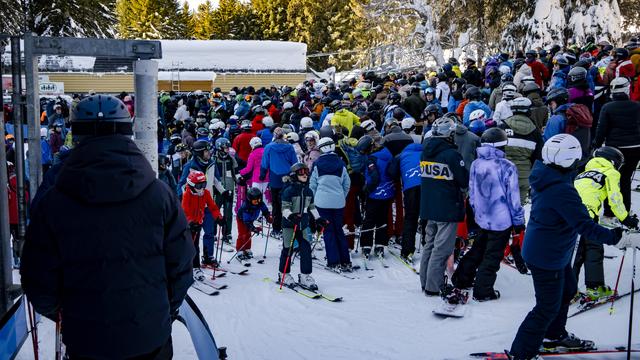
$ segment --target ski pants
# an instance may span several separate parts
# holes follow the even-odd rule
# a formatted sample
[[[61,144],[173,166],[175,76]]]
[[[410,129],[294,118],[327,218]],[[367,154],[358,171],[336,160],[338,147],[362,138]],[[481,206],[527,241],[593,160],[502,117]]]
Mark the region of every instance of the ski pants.
[[[321,218],[322,217],[330,222],[324,230],[323,235],[325,246],[327,261],[328,266],[351,263],[348,245],[344,233],[343,228],[344,208],[336,209],[329,209],[316,207]]]
[[[168,340],[160,347],[146,354],[132,357],[126,358],[126,360],[171,360],[173,357],[173,352],[172,339],[170,335]],[[95,359],[92,357],[76,356],[67,352],[65,359],[72,360],[88,360]]]
[[[623,197],[624,206],[627,210],[631,209],[631,182],[638,164],[640,161],[640,147],[636,148],[618,148],[624,156],[625,161],[620,170],[620,191]],[[614,217],[614,215],[606,201],[604,216]]]
[[[215,245],[214,244],[216,227],[215,222],[211,213],[207,207],[204,211],[204,216],[202,226],[204,233],[202,243],[203,241],[203,257],[208,258],[212,258]]]
[[[559,339],[567,334],[565,329],[568,309],[571,301],[577,291],[577,285],[570,263],[564,269],[548,270],[538,268],[531,264],[527,264],[531,272],[534,286],[536,305],[527,315],[519,328],[510,350],[511,354],[517,358],[530,358],[538,354],[539,348],[545,338],[552,339]]]
[[[344,224],[346,224],[349,232],[355,232],[355,226],[361,223],[360,212],[361,214],[359,195],[361,191],[361,186],[357,185],[354,185],[353,180],[346,199],[346,205],[344,211]],[[355,239],[355,235],[354,234],[346,236],[349,249],[354,249]]]
[[[493,288],[501,262],[503,258],[505,247],[509,240],[511,232],[511,226],[508,229],[500,231],[494,231],[482,229],[480,235],[474,242],[471,248],[461,259],[456,270],[452,276],[452,283],[459,288],[467,288],[474,284],[474,296],[481,297],[485,297],[493,294]]]
[[[283,273],[289,252],[289,248],[291,241],[291,236],[295,236],[294,246],[294,250],[292,250],[289,265],[286,270],[286,274],[291,272],[291,265],[295,252],[295,241],[297,241],[297,250],[300,255],[300,272],[303,274],[312,274],[312,269],[311,246],[308,241],[304,239],[303,231],[299,229],[296,229],[295,235],[292,228],[285,228],[283,231],[283,241],[284,245],[281,251],[279,266],[279,271]],[[309,232],[310,232],[309,228],[303,230]]]
[[[368,198],[366,204],[366,213],[361,230],[360,241],[361,247],[384,246],[388,246],[389,237],[386,228],[382,227],[387,223],[388,210],[391,206],[392,199],[382,200]],[[374,231],[370,229],[379,228]],[[375,243],[374,240],[374,232],[375,234]]]
[[[233,189],[230,198],[226,198],[220,194],[215,195],[214,199],[216,204],[221,208],[220,210],[225,219],[225,223],[222,232],[222,237],[230,237],[232,230],[233,208],[233,198],[235,194]],[[214,220],[214,233],[218,232],[217,231],[217,225]]]
[[[415,186],[404,191],[403,198],[404,208],[405,214],[403,227],[401,255],[408,256],[415,252],[415,239],[417,231],[420,208],[420,193],[421,189],[420,186]]]
[[[603,268],[604,250],[602,243],[591,241],[583,236],[581,236],[573,266],[573,272],[577,283],[579,277],[580,269],[584,264],[585,270],[585,284],[587,288],[596,288],[605,284],[604,272]]]
[[[271,193],[272,209],[273,222],[272,227],[272,231],[276,232],[280,232],[282,229],[282,209],[281,194],[282,188],[275,188],[271,187],[270,189]]]
[[[238,233],[238,237],[236,243],[236,251],[252,250],[251,249],[252,244],[251,240],[251,236],[252,236],[251,232],[245,223],[239,218],[236,219]]]
[[[426,236],[426,242],[422,254],[420,266],[420,280],[422,289],[434,293],[439,292],[444,282],[444,274],[447,260],[454,249],[457,228],[458,222],[441,222],[429,220],[425,228]]]
[[[388,211],[388,217],[387,221],[388,225],[387,230],[387,234],[389,237],[394,236],[398,237],[403,235],[403,230],[404,215],[403,202],[403,193],[400,191],[396,191],[394,197],[391,201]],[[394,182],[394,189],[402,189],[401,182]],[[395,217],[394,214],[394,207],[395,209]]]
[[[192,264],[193,268],[199,268],[201,267],[200,260],[200,248],[199,244],[200,240],[200,235],[201,231],[198,229],[197,231],[191,230],[191,234],[193,243],[195,248],[195,253]]]

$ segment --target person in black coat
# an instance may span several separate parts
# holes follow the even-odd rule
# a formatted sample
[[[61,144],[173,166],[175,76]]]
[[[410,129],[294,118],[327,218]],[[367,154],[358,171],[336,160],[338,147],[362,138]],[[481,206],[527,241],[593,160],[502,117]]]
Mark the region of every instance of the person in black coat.
[[[61,319],[64,340],[70,359],[170,359],[172,355],[171,324],[192,282],[192,262],[194,251],[185,216],[172,189],[157,178],[148,161],[131,139],[132,122],[123,103],[112,96],[95,95],[81,101],[74,111],[73,132],[80,142],[70,153],[55,180],[55,185],[44,192],[32,210],[24,247],[21,270],[22,288],[36,310],[53,321]]]

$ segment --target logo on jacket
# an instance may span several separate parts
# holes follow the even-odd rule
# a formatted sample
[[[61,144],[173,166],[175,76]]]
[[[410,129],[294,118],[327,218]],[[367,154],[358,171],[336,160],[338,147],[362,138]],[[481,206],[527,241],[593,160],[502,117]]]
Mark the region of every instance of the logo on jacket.
[[[420,169],[420,165],[410,169],[405,172],[405,178],[412,178],[420,176],[421,171]]]
[[[440,180],[454,180],[453,174],[448,165],[440,163],[427,161],[421,161],[420,165],[422,170],[421,176],[424,178],[430,178]]]

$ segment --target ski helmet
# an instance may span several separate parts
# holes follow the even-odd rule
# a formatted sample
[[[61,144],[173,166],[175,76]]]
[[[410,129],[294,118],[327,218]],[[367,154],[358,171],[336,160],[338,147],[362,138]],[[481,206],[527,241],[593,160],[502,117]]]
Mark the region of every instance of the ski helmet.
[[[503,84],[501,88],[502,90],[502,98],[505,100],[511,100],[515,97],[517,89],[515,85],[512,83],[508,82]]]
[[[415,129],[415,125],[416,123],[415,119],[411,117],[407,117],[407,118],[402,119],[401,124],[401,128],[406,132],[411,132]]]
[[[363,124],[359,125],[367,132],[374,130],[375,130],[376,126],[376,124],[374,120],[367,120],[361,123]]]
[[[303,117],[300,121],[300,129],[309,129],[313,128],[313,120],[309,117]]]
[[[335,150],[335,143],[332,138],[326,137],[322,137],[318,142],[318,148],[319,148],[321,152],[326,153],[334,152]]]
[[[625,160],[624,156],[621,151],[616,148],[609,146],[604,146],[597,149],[593,152],[593,157],[600,157],[605,159],[611,161],[613,165],[616,169],[620,170],[621,166],[624,164]]]
[[[372,137],[368,135],[363,135],[358,141],[356,145],[356,150],[362,154],[367,154],[370,152],[374,145],[374,141]]]
[[[429,87],[425,90],[425,94],[430,94],[435,95],[435,89],[433,87]]]
[[[473,133],[479,136],[485,131],[486,127],[484,120],[475,120],[470,122],[469,126],[469,130]],[[484,111],[483,114],[484,116]]]
[[[507,145],[508,141],[508,137],[506,133],[503,129],[496,127],[488,129],[482,134],[481,139],[481,143],[486,144],[492,146],[496,148],[503,148]]]
[[[506,73],[501,76],[501,83],[512,82],[513,82],[514,78],[512,74],[510,73]]]
[[[211,145],[208,141],[204,140],[198,140],[193,143],[192,148],[192,152],[201,162],[205,162],[209,159],[205,159],[204,156],[205,151],[211,151]]]
[[[71,122],[73,135],[89,136],[110,135],[133,135],[133,121],[126,107],[122,101],[115,97],[107,95],[92,95],[80,101],[72,111]]]
[[[610,84],[611,94],[624,94],[629,95],[630,93],[630,84],[629,80],[625,77],[618,77],[614,79],[613,79]]]
[[[537,52],[535,50],[531,49],[525,52],[525,56],[528,58],[533,58],[533,59],[537,58]]]
[[[393,110],[392,115],[393,119],[400,121],[405,117],[405,112],[402,108],[398,107],[395,107]]]
[[[297,176],[309,175],[309,169],[307,165],[303,163],[299,162],[297,163],[296,163],[290,167],[290,172],[289,174],[291,178],[297,180],[298,178]]]
[[[510,105],[511,111],[515,114],[528,114],[530,110],[532,104],[531,100],[525,97],[519,97],[512,100],[511,101],[511,107]]]
[[[285,135],[285,139],[290,143],[295,144],[293,143],[298,143],[300,139],[299,140],[299,135],[295,132],[291,131]]]
[[[391,104],[399,104],[401,100],[401,98],[400,94],[397,93],[392,91],[388,96],[388,103]]]
[[[481,92],[479,88],[475,86],[470,86],[466,91],[464,95],[465,97],[471,101],[478,100],[481,98]]]
[[[567,58],[564,54],[558,54],[554,56],[553,61],[552,59],[553,64],[556,64],[560,66],[568,66],[569,64],[569,62]]]
[[[180,134],[175,133],[170,136],[170,142],[173,144],[179,144],[182,140],[182,138]]]
[[[573,84],[586,80],[587,75],[587,71],[585,68],[579,67],[574,67],[569,71],[568,75],[568,79],[571,84]]]
[[[262,200],[262,191],[258,188],[252,187],[247,190],[247,200],[253,205],[259,205]]]
[[[209,132],[206,128],[202,127],[201,127],[197,129],[196,133],[198,137],[204,137],[208,136]]]
[[[254,149],[257,147],[262,145],[262,141],[261,138],[257,137],[252,137],[249,143],[251,148]]]
[[[629,50],[628,50],[624,48],[616,48],[614,52],[614,55],[616,59],[620,60],[624,60],[628,58],[629,58],[630,55]]]
[[[262,120],[263,125],[267,128],[271,128],[274,124],[274,119],[269,116],[265,116]]]
[[[449,138],[453,136],[455,132],[456,125],[454,121],[449,117],[442,117],[435,120],[432,126],[432,137],[437,138],[435,137],[442,138]]]
[[[187,178],[187,184],[193,193],[198,195],[202,195],[206,186],[206,177],[204,173],[200,171],[191,171]]]
[[[540,88],[535,82],[532,82],[528,83],[522,87],[522,94],[526,96],[531,93],[538,92],[540,92]]]
[[[548,104],[552,101],[556,102],[558,105],[562,105],[567,103],[569,98],[569,94],[567,89],[563,87],[555,87],[548,92],[546,99],[546,104]]]
[[[187,150],[187,146],[185,144],[181,143],[180,143],[175,146],[175,152],[177,153],[182,152]]]
[[[320,138],[317,132],[313,130],[311,131],[306,132],[304,136],[305,142],[312,140],[317,143],[318,142]]]
[[[571,134],[556,134],[545,142],[542,151],[543,164],[554,165],[563,168],[572,168],[582,156],[582,149],[579,141]]]
[[[285,102],[283,105],[283,110],[290,109],[294,108],[293,107],[293,103],[291,102]]]
[[[241,127],[240,125],[241,130],[248,131],[250,131],[252,127],[252,125],[250,121],[248,120],[243,120],[241,123]]]
[[[484,110],[480,109],[472,111],[469,117],[469,121],[471,122],[479,120],[483,122],[483,125],[486,117]]]
[[[231,142],[228,139],[224,138],[218,138],[215,142],[215,147],[218,151],[222,152],[226,152],[231,146]]]
[[[330,126],[326,125],[328,126],[322,126],[319,131],[319,138],[325,137],[329,137],[333,138],[335,134],[335,133],[334,129]]]
[[[459,116],[454,112],[450,112],[445,114],[441,117],[451,119],[454,123],[455,124],[462,124],[462,120],[460,116]]]

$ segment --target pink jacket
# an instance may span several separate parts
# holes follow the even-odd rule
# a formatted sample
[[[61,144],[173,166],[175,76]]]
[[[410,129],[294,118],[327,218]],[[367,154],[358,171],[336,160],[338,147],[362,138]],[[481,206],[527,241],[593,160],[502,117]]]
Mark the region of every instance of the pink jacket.
[[[259,147],[251,151],[248,158],[246,167],[240,170],[241,175],[246,178],[247,174],[251,173],[251,179],[247,179],[248,184],[255,183],[269,182],[269,173],[264,181],[259,181],[261,163],[264,151],[264,147]]]

